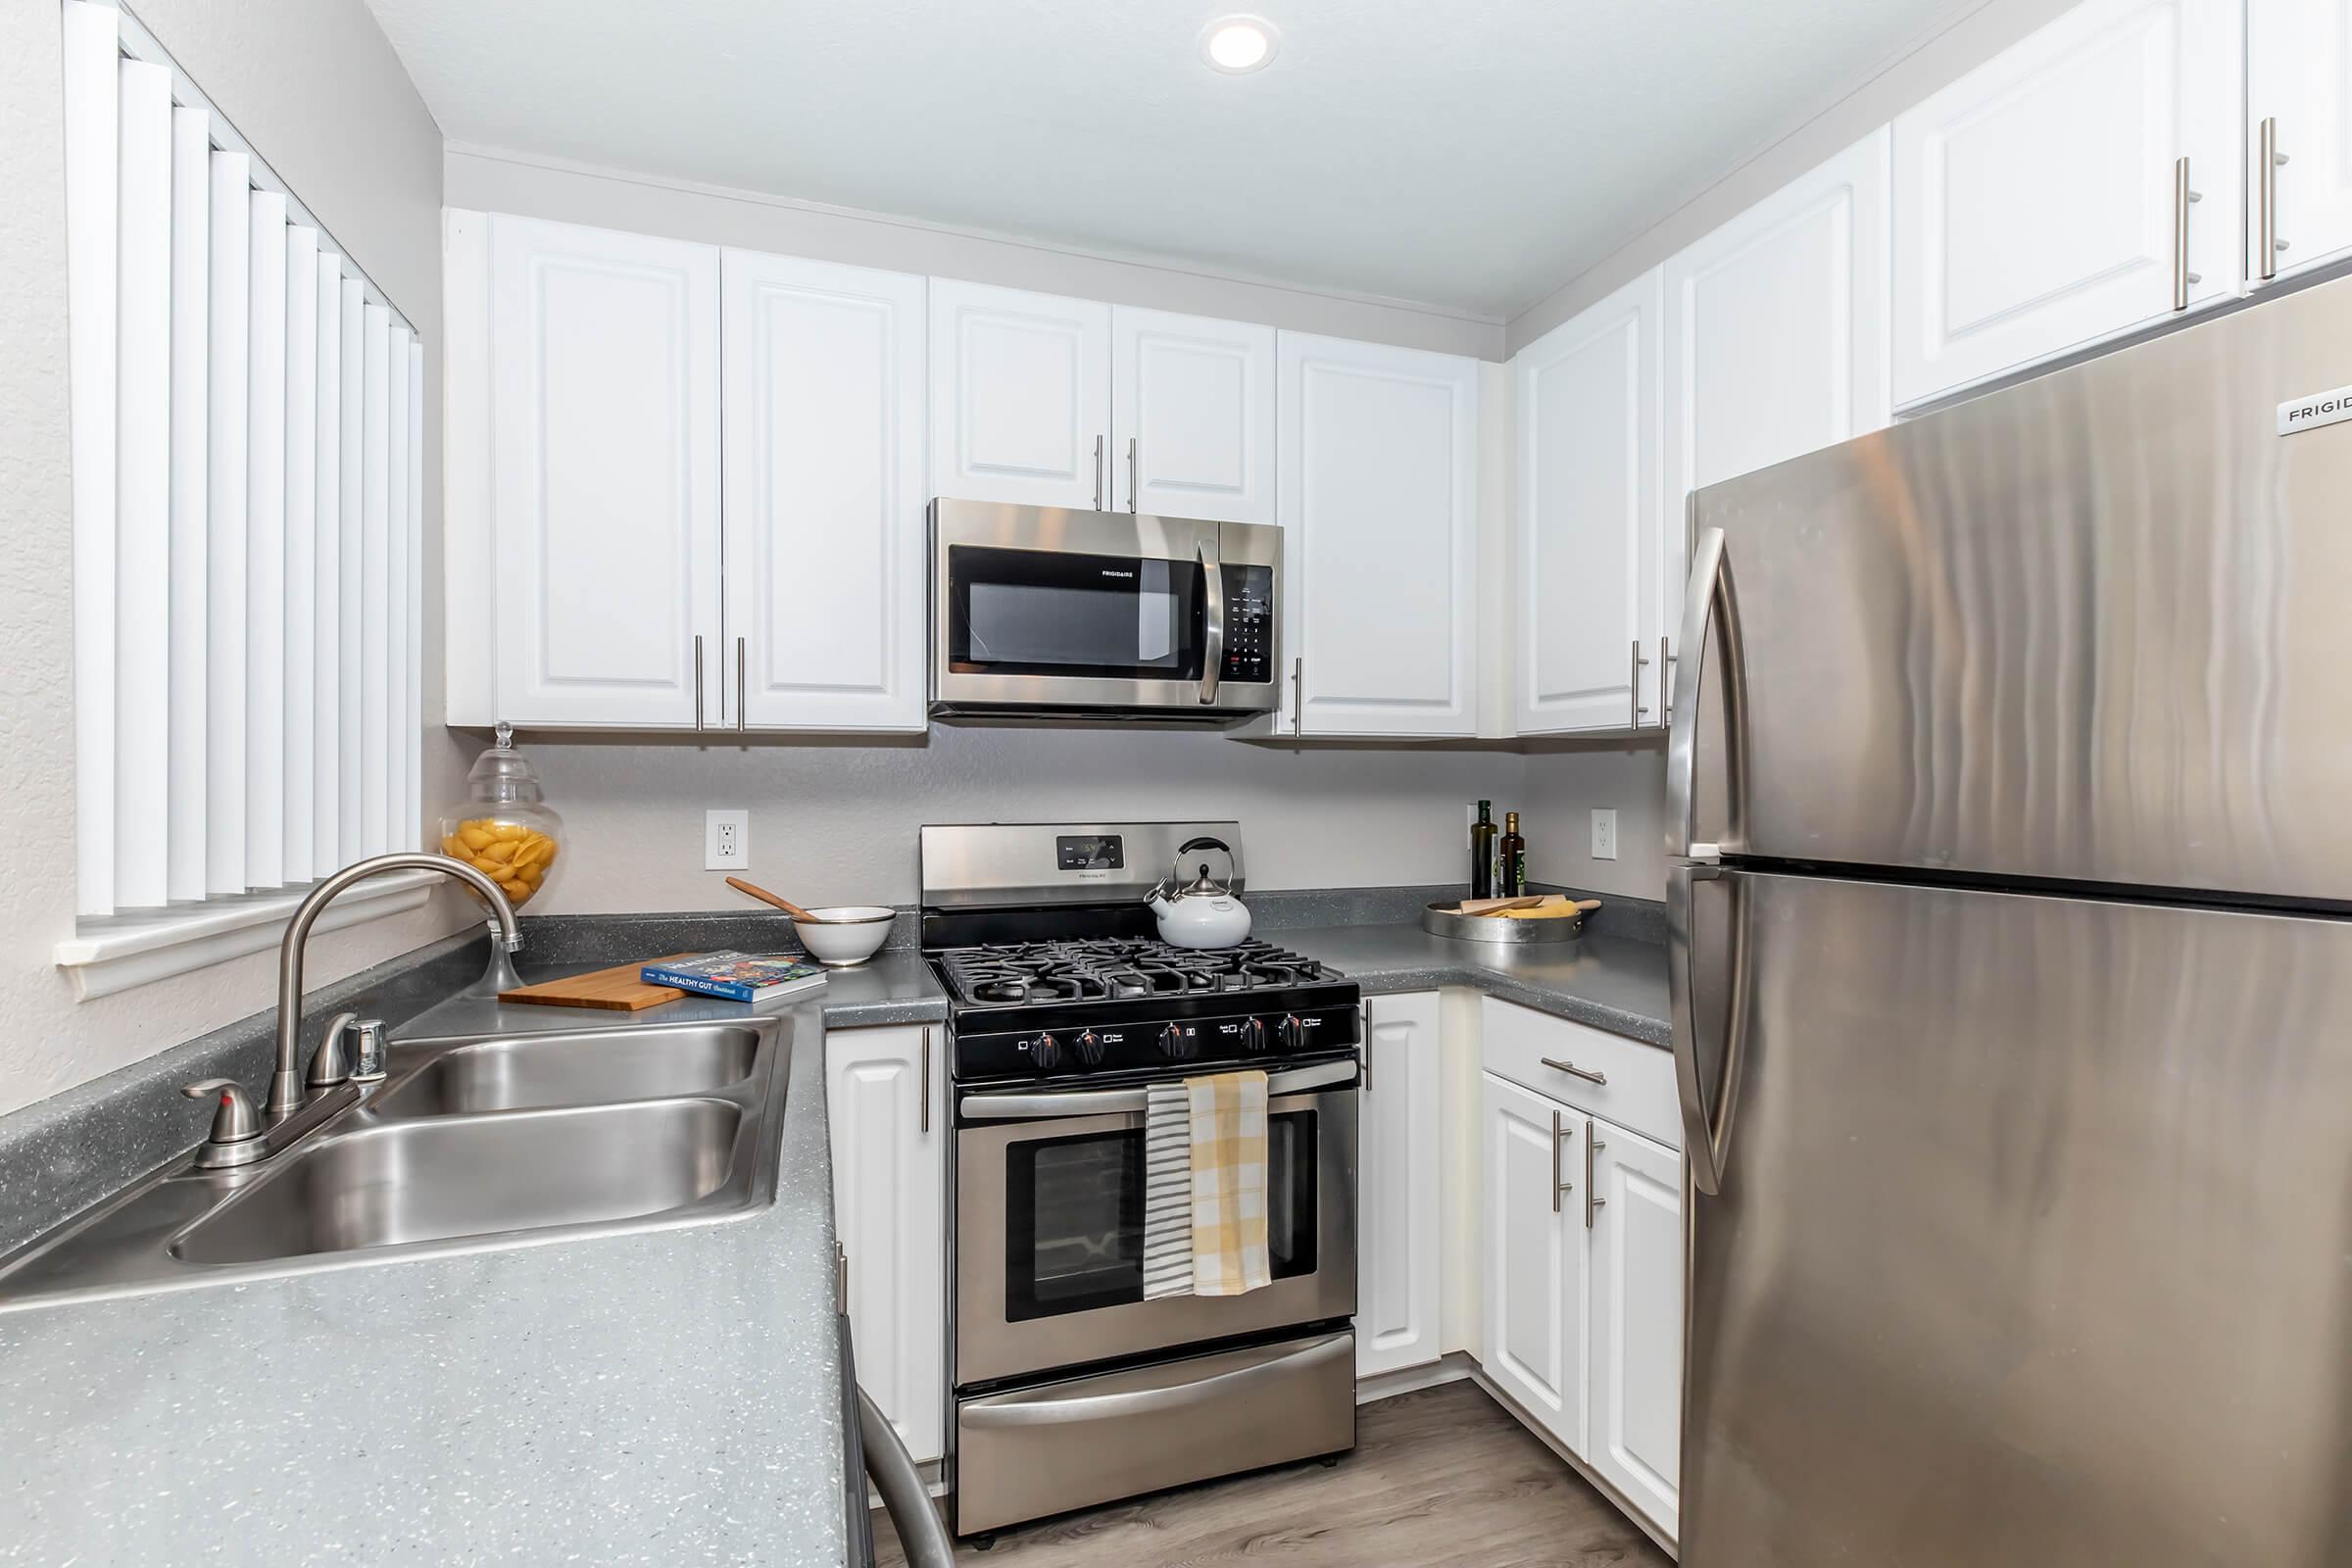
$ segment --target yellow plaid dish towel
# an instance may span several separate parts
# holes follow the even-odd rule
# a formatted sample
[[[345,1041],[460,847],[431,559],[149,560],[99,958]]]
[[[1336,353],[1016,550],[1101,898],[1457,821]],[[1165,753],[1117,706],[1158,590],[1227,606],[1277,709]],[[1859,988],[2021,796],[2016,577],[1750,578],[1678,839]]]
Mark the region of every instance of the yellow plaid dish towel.
[[[1270,1284],[1266,1200],[1267,1173],[1267,1078],[1265,1072],[1252,1070],[1189,1078],[1185,1085],[1189,1105],[1194,1296],[1236,1296]]]

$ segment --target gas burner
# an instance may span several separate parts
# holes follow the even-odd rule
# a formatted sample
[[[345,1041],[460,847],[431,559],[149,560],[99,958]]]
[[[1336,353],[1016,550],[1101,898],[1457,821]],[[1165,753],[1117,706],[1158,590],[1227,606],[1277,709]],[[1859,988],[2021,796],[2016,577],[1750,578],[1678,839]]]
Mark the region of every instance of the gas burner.
[[[1182,949],[1154,940],[1090,938],[1061,941],[1002,944],[947,950],[936,958],[957,1001],[972,1006],[1005,1007],[1053,1002],[1139,999],[1278,989],[1338,981],[1344,977],[1320,963],[1257,939],[1218,951]]]

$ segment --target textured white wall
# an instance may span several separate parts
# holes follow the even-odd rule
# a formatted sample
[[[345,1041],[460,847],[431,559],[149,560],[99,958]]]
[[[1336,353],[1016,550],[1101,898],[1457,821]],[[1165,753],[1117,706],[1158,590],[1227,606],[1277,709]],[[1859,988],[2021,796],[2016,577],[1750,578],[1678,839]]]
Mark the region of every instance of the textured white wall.
[[[258,955],[81,1005],[51,960],[54,944],[72,931],[74,890],[71,634],[71,538],[59,40],[61,11],[54,0],[0,0],[0,509],[8,534],[0,558],[0,1113],[52,1094],[268,1005],[274,986],[273,955]],[[416,324],[427,345],[426,581],[438,582],[439,133],[361,0],[142,0],[137,14]],[[330,935],[314,943],[309,978],[319,985],[454,928],[455,903]],[[454,789],[459,748],[440,724],[437,606],[426,630],[426,798]]]
[[[1252,887],[1379,886],[1467,879],[1467,803],[1491,797],[1497,812],[1520,807],[1526,759],[1503,750],[1298,748],[1240,742],[1214,732],[936,727],[922,744],[781,744],[697,748],[679,744],[552,744],[521,737],[568,829],[570,854],[534,912],[724,908],[748,903],[703,865],[704,810],[716,807],[752,810],[750,878],[805,903],[913,903],[917,889],[916,828],[930,822],[1229,818],[1240,821]]]

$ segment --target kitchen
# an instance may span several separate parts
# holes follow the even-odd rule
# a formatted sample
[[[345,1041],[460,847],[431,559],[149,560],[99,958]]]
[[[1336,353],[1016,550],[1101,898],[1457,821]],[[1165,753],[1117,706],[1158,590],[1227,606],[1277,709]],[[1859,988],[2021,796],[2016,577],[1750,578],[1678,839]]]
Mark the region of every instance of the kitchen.
[[[1795,29],[1740,7],[1440,18],[1305,1],[1258,16],[1096,7],[703,14],[391,0],[12,0],[0,40],[10,251],[0,484],[29,516],[1,591],[17,807],[0,1012],[0,1470],[18,1482],[0,1560],[1199,1560],[1269,1549],[1317,1562],[2339,1561],[2345,1046],[2328,989],[2349,871],[2292,813],[2331,795],[2336,556],[2314,516],[2347,452],[2345,16],[2314,0],[1839,4]],[[817,956],[875,945],[808,991],[613,1009],[502,996],[695,955]],[[1517,812],[1533,911],[1444,913],[1519,880],[1483,852]],[[1239,1177],[1245,1220],[1200,1222],[1200,1186]],[[843,917],[799,924],[729,878]]]

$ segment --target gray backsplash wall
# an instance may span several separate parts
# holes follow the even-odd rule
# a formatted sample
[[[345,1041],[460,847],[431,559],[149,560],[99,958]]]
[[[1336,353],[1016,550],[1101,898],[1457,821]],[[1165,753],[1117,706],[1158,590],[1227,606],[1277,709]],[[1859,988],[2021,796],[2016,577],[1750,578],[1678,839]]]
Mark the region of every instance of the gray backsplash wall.
[[[1250,886],[1261,889],[1442,884],[1466,879],[1467,804],[1491,797],[1497,811],[1526,808],[1531,841],[1551,828],[1528,804],[1528,760],[1508,750],[1280,746],[1238,741],[1222,733],[1114,728],[934,727],[926,740],[898,743],[583,743],[520,736],[568,830],[564,865],[529,913],[716,909],[743,901],[703,865],[704,811],[716,807],[751,810],[749,877],[803,903],[913,904],[918,896],[916,827],[929,822],[1233,818],[1242,824]]]
[[[1542,743],[1526,757],[1524,795],[1530,808],[1524,831],[1530,840],[1530,875],[1539,881],[1656,901],[1664,897],[1665,755],[1662,740],[1646,738],[1638,743]],[[1590,812],[1599,807],[1617,810],[1618,857],[1613,860],[1595,860],[1591,857]]]

